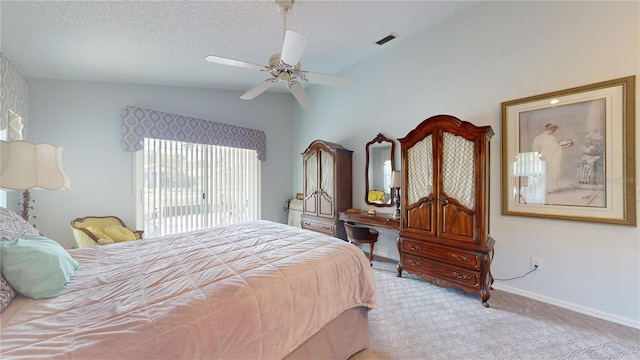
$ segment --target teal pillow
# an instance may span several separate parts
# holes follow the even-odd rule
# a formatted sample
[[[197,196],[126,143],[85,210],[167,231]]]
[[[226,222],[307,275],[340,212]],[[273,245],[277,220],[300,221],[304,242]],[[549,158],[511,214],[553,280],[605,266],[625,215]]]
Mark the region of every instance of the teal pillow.
[[[31,234],[24,234],[15,240],[0,242],[1,271],[8,282],[20,293],[26,296],[37,299],[55,297],[61,294],[72,276],[78,267],[78,262],[70,256],[64,248],[55,241],[39,235]]]

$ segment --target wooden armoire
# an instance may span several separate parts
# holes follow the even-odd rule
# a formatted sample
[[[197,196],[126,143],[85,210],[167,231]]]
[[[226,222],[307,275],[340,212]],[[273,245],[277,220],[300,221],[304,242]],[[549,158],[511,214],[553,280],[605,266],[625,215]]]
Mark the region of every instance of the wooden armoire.
[[[301,224],[302,228],[316,231],[346,240],[346,234],[342,221],[338,218],[339,212],[343,212],[352,207],[352,151],[338,144],[320,140],[314,140],[302,154],[303,158],[303,212],[301,216]]]
[[[403,270],[419,276],[429,282],[439,286],[457,288],[480,295],[483,305],[488,307],[489,291],[493,282],[490,270],[495,241],[489,236],[489,142],[494,133],[490,126],[477,127],[470,123],[448,115],[437,115],[425,120],[403,138],[399,139],[401,147],[402,171],[401,204],[402,221],[397,245],[401,259],[397,267],[399,277]]]

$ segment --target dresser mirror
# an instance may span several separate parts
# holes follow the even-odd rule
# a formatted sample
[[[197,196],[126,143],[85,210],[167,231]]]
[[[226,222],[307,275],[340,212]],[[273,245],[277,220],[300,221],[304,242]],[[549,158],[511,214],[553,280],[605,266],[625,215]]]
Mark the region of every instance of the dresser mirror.
[[[366,187],[365,200],[366,204],[378,207],[388,207],[393,206],[390,186],[391,184],[391,174],[395,168],[394,164],[395,142],[379,133],[374,139],[366,144],[366,156],[365,179]]]

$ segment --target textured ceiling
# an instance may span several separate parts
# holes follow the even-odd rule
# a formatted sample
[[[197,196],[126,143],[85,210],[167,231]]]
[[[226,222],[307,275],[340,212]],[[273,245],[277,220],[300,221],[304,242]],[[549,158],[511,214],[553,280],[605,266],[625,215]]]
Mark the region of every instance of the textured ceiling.
[[[103,1],[13,1],[1,0],[0,5],[1,50],[25,78],[45,78],[247,90],[269,76],[257,71],[209,63],[203,59],[210,54],[267,65],[270,55],[281,51],[283,30],[283,15],[276,9],[275,1]],[[392,46],[477,3],[457,1],[308,1],[298,0],[288,14],[288,27],[306,35],[309,40],[301,61],[303,70],[333,74]],[[381,47],[374,42],[392,33],[399,37]],[[274,91],[286,91],[286,88],[273,87]]]

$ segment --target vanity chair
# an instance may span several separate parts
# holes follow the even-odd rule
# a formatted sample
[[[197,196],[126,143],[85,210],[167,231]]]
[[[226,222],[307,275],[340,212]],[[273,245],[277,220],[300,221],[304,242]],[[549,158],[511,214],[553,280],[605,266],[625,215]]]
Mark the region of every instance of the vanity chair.
[[[361,244],[370,244],[369,257],[371,267],[372,265],[374,245],[377,240],[379,236],[379,232],[376,230],[371,228],[359,226],[353,222],[345,221],[344,224],[347,240],[351,243],[356,245]]]

